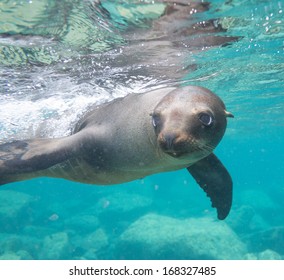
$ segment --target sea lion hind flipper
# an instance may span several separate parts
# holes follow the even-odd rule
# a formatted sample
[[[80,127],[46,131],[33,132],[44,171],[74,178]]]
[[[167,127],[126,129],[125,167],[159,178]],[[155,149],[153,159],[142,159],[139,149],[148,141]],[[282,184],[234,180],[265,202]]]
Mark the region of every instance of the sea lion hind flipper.
[[[43,139],[21,140],[14,141],[0,145],[0,185],[28,178],[36,177],[35,172],[46,169],[54,165],[64,161],[70,156],[70,147],[68,147],[64,138],[60,138],[56,139]]]
[[[222,220],[226,218],[230,211],[232,203],[232,187],[233,183],[230,175],[226,169],[220,161],[214,154],[210,154],[210,155],[187,168],[196,181],[200,186],[207,194],[210,198],[212,202],[212,207],[215,207],[217,209],[218,219]]]

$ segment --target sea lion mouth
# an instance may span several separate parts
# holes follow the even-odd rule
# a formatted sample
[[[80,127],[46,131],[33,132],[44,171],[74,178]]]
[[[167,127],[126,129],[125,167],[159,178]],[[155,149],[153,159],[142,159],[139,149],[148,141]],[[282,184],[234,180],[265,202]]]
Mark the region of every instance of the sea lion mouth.
[[[158,137],[158,141],[159,145],[163,151],[165,153],[175,158],[179,158],[190,153],[197,152],[195,151],[200,150],[196,144],[195,141],[190,138],[183,135],[175,134],[172,133],[168,134],[162,134]]]
[[[215,147],[204,141],[189,136],[185,137],[178,136],[174,134],[161,134],[158,138],[158,143],[163,152],[168,155],[174,158],[195,157],[203,157],[209,154],[213,151]]]
[[[194,147],[185,148],[181,150],[174,150],[176,149],[168,150],[163,150],[165,154],[166,154],[174,158],[185,158],[191,156],[189,157],[197,156],[198,158],[199,154],[202,154],[206,153],[207,155],[207,151],[198,147],[192,146]]]
[[[170,151],[165,151],[166,154],[170,155],[170,156],[175,158],[179,158],[184,155],[186,154],[182,152]]]

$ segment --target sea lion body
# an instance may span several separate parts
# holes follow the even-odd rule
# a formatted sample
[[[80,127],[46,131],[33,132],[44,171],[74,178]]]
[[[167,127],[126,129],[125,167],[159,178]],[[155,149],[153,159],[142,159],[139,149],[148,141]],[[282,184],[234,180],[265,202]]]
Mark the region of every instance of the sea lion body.
[[[232,194],[232,183],[230,175],[221,163],[212,152],[223,137],[226,127],[226,118],[231,115],[225,110],[225,106],[221,99],[207,89],[193,86],[189,86],[181,88],[166,88],[139,94],[133,94],[96,107],[88,113],[77,125],[72,135],[66,137],[51,139],[35,139],[15,141],[0,145],[0,184],[23,180],[43,176],[61,178],[90,184],[103,185],[117,184],[134,180],[156,173],[186,168],[210,197],[214,206],[218,211],[218,216],[221,220],[226,217],[231,206]]]
[[[152,126],[151,114],[159,100],[175,88],[168,88],[143,94],[137,94],[129,95],[98,107],[84,117],[76,127],[72,136],[76,144],[77,149],[88,150],[88,156],[81,157],[79,156],[74,159],[70,159],[65,162],[51,168],[48,175],[55,177],[64,177],[71,180],[78,181],[91,184],[104,185],[116,184],[131,181],[155,173],[179,169],[189,166],[189,160],[185,160],[181,162],[162,152],[157,144],[155,133]]]

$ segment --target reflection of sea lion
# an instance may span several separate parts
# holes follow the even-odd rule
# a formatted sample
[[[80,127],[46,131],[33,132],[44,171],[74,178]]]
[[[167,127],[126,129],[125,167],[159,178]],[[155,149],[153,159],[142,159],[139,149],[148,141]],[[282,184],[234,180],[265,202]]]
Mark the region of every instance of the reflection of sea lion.
[[[155,2],[156,4],[159,2],[163,3],[165,7],[163,12],[160,17],[152,20],[144,20],[149,28],[142,28],[137,25],[133,26],[132,22],[129,22],[129,28],[124,31],[122,35],[127,41],[127,45],[120,48],[121,53],[115,56],[115,60],[112,60],[112,65],[118,69],[126,65],[132,70],[128,74],[135,77],[143,77],[156,79],[164,81],[166,80],[174,82],[197,68],[196,65],[196,59],[193,55],[207,50],[214,47],[222,46],[226,46],[231,43],[238,41],[240,37],[228,35],[222,25],[222,19],[208,19],[208,15],[202,17],[202,13],[210,9],[210,4],[206,2],[193,2],[185,0],[171,1],[173,0],[160,0]],[[120,82],[125,79],[131,79],[124,71],[122,75],[116,74]],[[134,5],[140,7],[151,6],[152,2],[146,3],[142,2]]]
[[[233,115],[225,111],[224,103],[215,95],[207,89],[191,86],[180,88],[167,88],[136,95],[130,95],[124,98],[118,99],[98,107],[89,113],[85,117],[77,126],[73,135],[66,137],[54,139],[37,139],[13,142],[0,145],[0,183],[3,184],[35,177],[44,176],[63,178],[80,182],[105,185],[126,182],[155,173],[186,168],[211,198],[213,207],[217,207],[219,219],[224,219],[230,211],[232,196],[232,184],[230,176],[224,167],[212,152],[223,136],[226,126],[226,117]]]

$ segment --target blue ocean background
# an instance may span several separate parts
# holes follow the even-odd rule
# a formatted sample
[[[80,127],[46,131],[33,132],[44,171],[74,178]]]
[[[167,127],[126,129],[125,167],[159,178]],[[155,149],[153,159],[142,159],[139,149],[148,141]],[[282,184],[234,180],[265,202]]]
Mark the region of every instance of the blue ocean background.
[[[190,49],[186,44],[166,56],[173,55],[175,63],[173,70],[184,67],[185,71],[177,77],[176,72],[166,71],[166,66],[157,62],[163,59],[163,48],[153,49],[144,47],[152,22],[161,17],[166,4],[161,1],[57,1],[53,0],[13,1],[7,0],[0,2],[0,141],[37,137],[56,137],[69,134],[84,111],[94,103],[99,104],[130,93],[141,92],[161,86],[184,84],[200,85],[208,88],[219,95],[236,118],[228,120],[228,127],[224,137],[215,152],[230,172],[234,182],[232,211],[224,221],[219,221],[210,201],[186,170],[154,175],[133,182],[107,187],[90,185],[49,178],[41,178],[4,185],[0,189],[0,259],[230,259],[284,259],[284,155],[283,150],[284,126],[284,4],[280,1],[242,1],[212,1],[209,10],[192,15],[191,23],[217,19],[226,31],[220,35],[239,37],[238,41],[226,45],[209,48]]]

